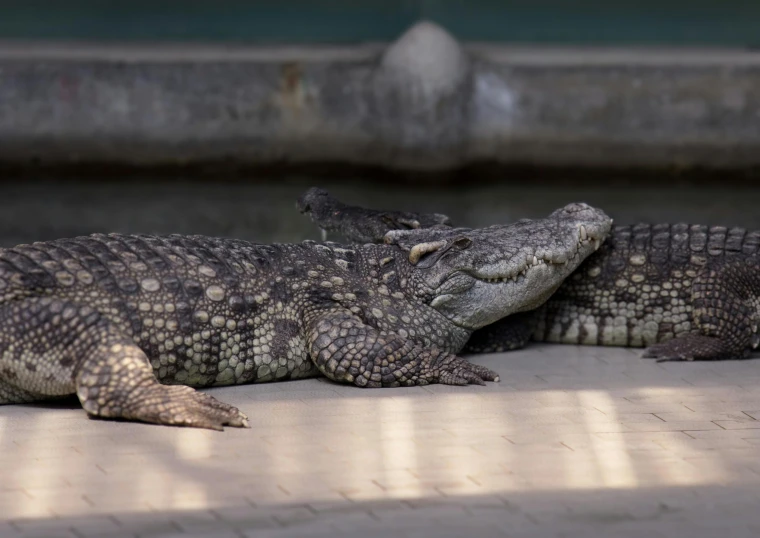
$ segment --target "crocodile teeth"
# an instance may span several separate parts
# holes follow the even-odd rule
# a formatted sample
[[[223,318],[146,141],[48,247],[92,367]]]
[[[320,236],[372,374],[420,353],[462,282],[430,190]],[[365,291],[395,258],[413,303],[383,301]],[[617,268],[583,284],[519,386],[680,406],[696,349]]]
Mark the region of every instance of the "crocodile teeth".
[[[581,225],[580,228],[580,238],[583,242],[584,241],[588,239],[588,237],[587,231],[584,225]]]
[[[532,262],[534,266],[535,265],[539,265],[537,264],[539,263],[537,258],[534,254]]]
[[[601,240],[599,239],[595,239],[594,242],[594,247],[595,251],[596,249],[597,251],[601,244]]]
[[[327,230],[323,229],[321,229],[321,237],[323,242],[327,240],[328,234],[327,235]]]

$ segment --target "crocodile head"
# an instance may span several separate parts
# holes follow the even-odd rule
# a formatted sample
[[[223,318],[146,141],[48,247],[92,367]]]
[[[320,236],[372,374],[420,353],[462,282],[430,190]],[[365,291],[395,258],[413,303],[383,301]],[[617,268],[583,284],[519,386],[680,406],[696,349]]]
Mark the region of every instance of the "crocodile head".
[[[382,242],[385,234],[389,230],[399,230],[423,228],[450,224],[449,218],[445,215],[432,213],[420,213],[397,211],[376,210],[344,204],[329,194],[326,190],[314,187],[308,190],[297,200],[296,207],[303,214],[308,214],[313,222],[321,228],[323,233],[323,241],[327,236],[327,232],[336,232],[352,242],[361,243],[375,243]]]
[[[396,245],[406,252],[411,267],[407,280],[411,291],[452,322],[463,328],[475,330],[513,313],[533,309],[541,305],[578,266],[585,258],[597,249],[611,228],[612,221],[603,211],[581,203],[574,203],[555,211],[545,218],[533,220],[526,219],[510,224],[477,229],[439,227],[411,230],[393,230],[386,233],[385,242]]]

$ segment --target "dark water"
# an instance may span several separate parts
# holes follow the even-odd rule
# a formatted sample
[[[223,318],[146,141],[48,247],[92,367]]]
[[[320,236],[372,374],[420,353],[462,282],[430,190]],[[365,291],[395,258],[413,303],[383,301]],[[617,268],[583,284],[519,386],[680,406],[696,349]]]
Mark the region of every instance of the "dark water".
[[[264,182],[160,179],[109,180],[7,180],[3,182],[0,204],[0,246],[99,232],[146,233],[187,233],[239,237],[261,242],[287,242],[319,237],[319,233],[295,208],[295,200],[307,187],[318,184],[348,202],[376,208],[444,212],[458,225],[479,226],[544,215],[569,202],[582,201],[604,208],[618,223],[683,221],[693,223],[729,225],[760,229],[760,189],[751,183],[724,185],[719,181],[698,185],[676,185],[666,180],[660,184],[650,181],[645,184],[554,182],[535,184],[516,180],[510,183],[443,186],[424,184],[408,186],[359,179],[334,182],[296,177]]]

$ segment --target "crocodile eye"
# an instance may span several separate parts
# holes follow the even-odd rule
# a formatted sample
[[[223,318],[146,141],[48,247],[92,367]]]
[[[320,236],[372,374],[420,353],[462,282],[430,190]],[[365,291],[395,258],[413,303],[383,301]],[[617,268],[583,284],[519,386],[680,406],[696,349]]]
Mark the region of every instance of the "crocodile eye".
[[[472,240],[466,237],[460,237],[456,239],[455,239],[453,243],[453,246],[457,247],[458,249],[462,250],[466,249],[470,247],[472,243]]]

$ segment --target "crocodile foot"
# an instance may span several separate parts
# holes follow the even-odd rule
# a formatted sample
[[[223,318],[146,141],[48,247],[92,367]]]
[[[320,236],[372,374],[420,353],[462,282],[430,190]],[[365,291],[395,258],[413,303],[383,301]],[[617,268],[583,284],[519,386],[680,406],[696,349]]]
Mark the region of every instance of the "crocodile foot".
[[[130,419],[159,424],[203,428],[222,431],[224,426],[241,427],[250,428],[247,417],[235,407],[222,402],[211,396],[185,386],[168,386],[156,384],[151,384],[144,393],[140,393],[130,404],[129,408],[123,410],[122,417]]]
[[[724,340],[718,338],[696,334],[688,334],[649,347],[644,351],[643,358],[654,358],[657,362],[676,361],[715,360],[735,359],[746,358],[748,352],[732,350]]]
[[[483,366],[475,364],[455,355],[446,355],[435,361],[428,367],[428,371],[424,375],[424,379],[443,384],[464,386],[469,384],[484,385],[486,381],[500,382],[500,378],[497,373]]]

